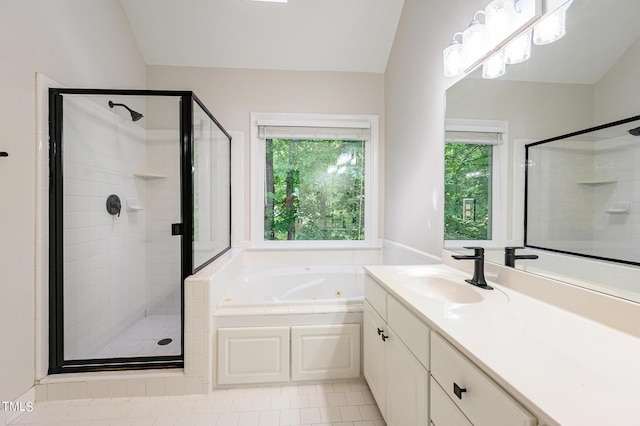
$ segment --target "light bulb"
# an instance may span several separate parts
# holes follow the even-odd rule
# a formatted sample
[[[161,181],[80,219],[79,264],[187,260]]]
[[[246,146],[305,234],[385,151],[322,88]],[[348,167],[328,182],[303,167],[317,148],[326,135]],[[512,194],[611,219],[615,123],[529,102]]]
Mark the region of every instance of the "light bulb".
[[[566,12],[573,2],[573,0],[569,0],[567,3],[541,21],[534,27],[533,38],[533,43],[537,45],[542,45],[551,43],[558,40],[564,36],[566,32],[566,28],[565,24],[566,18]]]
[[[504,50],[502,50],[484,62],[482,72],[482,76],[486,79],[490,79],[497,78],[505,74],[506,68],[504,57]]]
[[[490,50],[490,44],[486,32],[485,25],[476,20],[474,14],[474,18],[470,23],[468,27],[462,34],[462,41],[464,61],[464,68],[468,67],[472,65]],[[480,13],[484,14],[483,10],[475,13]]]
[[[514,29],[515,15],[515,10],[513,0],[494,0],[485,7],[485,21],[487,33],[491,43],[491,46],[495,46],[511,35]]]
[[[455,38],[463,33],[456,33],[453,38],[450,44],[443,50],[444,77],[453,77],[457,76],[463,72],[463,45]]]
[[[531,52],[531,42],[533,30],[529,30],[512,41],[505,49],[505,64],[515,64],[523,62],[529,59]]]

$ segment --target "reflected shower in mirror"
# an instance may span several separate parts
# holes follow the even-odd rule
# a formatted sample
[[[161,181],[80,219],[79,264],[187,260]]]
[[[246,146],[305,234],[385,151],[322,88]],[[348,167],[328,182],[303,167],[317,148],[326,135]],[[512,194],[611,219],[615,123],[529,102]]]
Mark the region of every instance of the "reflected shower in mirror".
[[[576,133],[526,145],[527,172],[526,177],[525,246],[605,260],[640,265],[637,236],[640,225],[640,212],[637,208],[640,203],[637,190],[640,186],[640,170],[635,166],[640,154],[640,141],[638,128],[639,116]]]

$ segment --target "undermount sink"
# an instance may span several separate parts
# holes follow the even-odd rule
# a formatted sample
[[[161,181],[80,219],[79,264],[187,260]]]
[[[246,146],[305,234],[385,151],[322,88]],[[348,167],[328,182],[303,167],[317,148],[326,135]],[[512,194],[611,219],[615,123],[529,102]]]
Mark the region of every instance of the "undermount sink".
[[[504,293],[497,289],[491,290],[480,289],[466,282],[464,276],[442,270],[435,266],[423,266],[398,273],[394,278],[404,287],[419,296],[455,304],[472,304],[486,301],[505,302],[509,299]]]
[[[455,281],[447,277],[437,276],[428,276],[426,277],[412,277],[403,282],[403,286],[423,296],[454,303],[464,304],[481,302],[485,298],[468,284],[464,282]]]

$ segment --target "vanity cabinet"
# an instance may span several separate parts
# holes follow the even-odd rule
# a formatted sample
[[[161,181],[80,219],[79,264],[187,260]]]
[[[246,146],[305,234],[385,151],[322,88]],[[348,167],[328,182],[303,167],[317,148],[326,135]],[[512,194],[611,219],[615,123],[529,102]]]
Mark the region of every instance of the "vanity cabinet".
[[[536,418],[523,407],[469,360],[437,333],[431,332],[431,374],[433,379],[432,383],[431,398],[432,407],[446,398],[456,406],[459,411],[455,412],[450,403],[433,410],[433,424],[437,426],[446,425],[469,424],[462,421],[461,413],[469,420],[471,424],[478,426],[535,426],[537,422]]]
[[[365,281],[364,322],[363,330],[364,360],[364,375],[381,412],[389,426],[424,426],[428,424],[428,348],[428,328],[368,276]]]
[[[537,419],[525,408],[438,333],[432,330],[406,306],[411,306],[410,302],[402,303],[371,277],[367,275],[365,281],[364,321],[363,329],[364,363],[364,375],[381,412],[389,426],[431,425],[436,426],[537,426]]]

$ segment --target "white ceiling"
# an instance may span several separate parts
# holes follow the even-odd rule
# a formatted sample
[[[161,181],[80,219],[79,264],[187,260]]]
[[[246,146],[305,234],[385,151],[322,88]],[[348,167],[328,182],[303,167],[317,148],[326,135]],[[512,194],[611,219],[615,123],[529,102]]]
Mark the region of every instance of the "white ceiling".
[[[164,65],[234,68],[366,72],[384,73],[397,27],[404,0],[291,0],[287,3],[272,3],[243,0],[120,0],[127,15],[145,62],[150,65]]]

